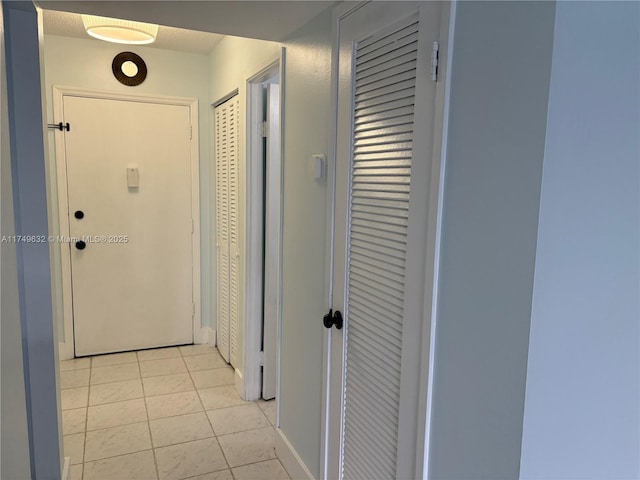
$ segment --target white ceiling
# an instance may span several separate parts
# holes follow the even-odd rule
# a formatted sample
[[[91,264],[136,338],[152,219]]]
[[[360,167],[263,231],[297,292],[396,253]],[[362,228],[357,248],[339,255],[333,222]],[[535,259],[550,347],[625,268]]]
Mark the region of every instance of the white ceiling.
[[[155,48],[202,54],[208,54],[213,48],[224,36],[216,34],[172,27],[159,26],[156,42],[145,46]],[[84,29],[80,14],[48,10],[43,10],[43,24],[45,34],[49,34],[86,39],[90,39],[94,41],[99,41],[89,36]]]
[[[335,4],[335,1],[190,1],[186,0],[118,1],[64,0],[35,0],[42,9],[66,12],[83,13],[145,22],[205,32],[275,41],[282,41],[317,15]]]

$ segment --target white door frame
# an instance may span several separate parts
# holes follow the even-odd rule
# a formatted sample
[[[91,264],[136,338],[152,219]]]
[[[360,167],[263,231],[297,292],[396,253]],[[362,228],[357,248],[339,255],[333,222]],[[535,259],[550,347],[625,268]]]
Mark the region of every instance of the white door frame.
[[[423,327],[419,350],[410,352],[420,357],[418,412],[415,467],[416,478],[428,478],[428,463],[433,375],[434,344],[436,328],[438,273],[444,185],[448,110],[451,78],[449,70],[453,40],[453,25],[455,18],[455,1],[450,4],[443,4],[439,24],[439,56],[438,79],[436,88],[432,158],[428,192],[416,192],[427,201],[428,209],[426,220],[426,251],[420,268],[424,270],[423,310]],[[327,236],[327,296],[328,308],[332,307],[333,261],[334,253],[333,238],[335,223],[336,166],[335,162],[337,142],[339,74],[338,70],[340,21],[370,2],[344,3],[334,8],[332,19],[332,107],[333,125],[330,142],[333,161],[328,164],[328,208],[330,220]],[[323,403],[321,429],[322,433],[320,479],[328,480],[331,469],[328,464],[330,451],[329,423],[331,364],[331,340],[334,329],[326,330],[323,348]]]
[[[198,100],[193,98],[126,94],[63,86],[53,86],[53,105],[54,119],[64,119],[63,99],[67,96],[171,105],[186,106],[190,108],[190,119],[192,130],[190,158],[191,170],[191,213],[193,222],[192,245],[192,293],[195,310],[193,317],[193,343],[202,343],[206,338],[206,332],[201,332],[201,292],[200,261],[200,213],[199,168],[198,119]],[[74,359],[74,350],[71,260],[70,247],[65,243],[59,243],[61,258],[62,288],[64,328],[64,338],[60,340],[59,351],[60,359]],[[70,236],[69,223],[67,185],[67,164],[64,132],[55,130],[55,159],[57,179],[60,236]]]
[[[282,267],[282,172],[283,158],[284,82],[285,49],[282,47],[279,57],[269,63],[246,81],[247,154],[246,185],[247,222],[246,227],[246,290],[245,303],[243,395],[244,400],[258,400],[261,395],[261,353],[263,298],[263,242],[272,251],[268,254],[277,260],[273,262],[278,266],[271,279],[264,279],[277,285],[278,292],[276,305],[277,317],[277,400],[280,392],[280,351],[281,329]],[[264,239],[263,203],[263,181],[264,177],[262,136],[259,127],[262,121],[262,112],[256,97],[262,83],[277,74],[279,75],[280,91],[280,161],[270,164],[276,171],[270,173],[269,177],[281,179],[279,184],[271,186],[281,193],[274,197],[275,206],[269,220],[280,227],[277,231],[277,238]]]

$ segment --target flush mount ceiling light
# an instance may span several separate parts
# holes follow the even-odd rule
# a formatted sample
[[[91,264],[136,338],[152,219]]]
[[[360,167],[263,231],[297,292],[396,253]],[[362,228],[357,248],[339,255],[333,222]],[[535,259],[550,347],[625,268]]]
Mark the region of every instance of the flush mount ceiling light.
[[[87,15],[82,15],[83,24],[87,33],[91,36],[98,39],[111,42],[123,44],[149,44],[155,41],[158,29],[158,25],[149,24],[145,23],[111,18]]]

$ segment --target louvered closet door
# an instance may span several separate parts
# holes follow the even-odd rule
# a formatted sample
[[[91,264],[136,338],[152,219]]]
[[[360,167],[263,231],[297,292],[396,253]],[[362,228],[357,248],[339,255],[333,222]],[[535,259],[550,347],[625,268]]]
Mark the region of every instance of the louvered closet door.
[[[239,295],[240,285],[240,260],[239,237],[239,215],[238,211],[239,197],[239,167],[238,144],[239,114],[239,100],[235,97],[230,101],[228,118],[229,138],[229,159],[228,168],[229,176],[228,180],[229,190],[229,245],[230,257],[229,288],[230,360],[231,365],[238,365],[239,355],[239,311],[240,299]]]
[[[215,121],[216,185],[216,227],[217,269],[217,346],[224,359],[231,364],[237,364],[238,347],[239,275],[238,226],[238,115],[239,109],[237,96],[214,108]]]
[[[435,90],[428,82],[425,56],[430,54],[421,25],[424,15],[419,6],[404,3],[393,5],[372,3],[357,10],[341,22],[337,139],[333,306],[344,314],[345,325],[342,330],[332,329],[329,422],[329,445],[327,478],[361,479],[365,480],[411,478],[415,473],[415,413],[405,409],[417,395],[417,380],[410,376],[415,367],[404,348],[408,338],[420,334],[420,318],[408,317],[407,302],[420,301],[408,294],[413,275],[407,267],[412,249],[425,248],[424,239],[410,234],[411,224],[426,221],[426,204],[422,213],[409,207],[415,189],[426,189],[428,178],[415,178],[414,162],[429,163],[430,153],[416,137],[427,136],[424,112],[429,109],[433,117],[433,98],[424,89]]]

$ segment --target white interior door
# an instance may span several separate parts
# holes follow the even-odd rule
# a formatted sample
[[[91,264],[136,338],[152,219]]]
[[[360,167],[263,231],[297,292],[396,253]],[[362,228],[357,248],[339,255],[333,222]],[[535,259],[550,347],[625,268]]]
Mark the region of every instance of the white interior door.
[[[239,100],[236,96],[215,107],[214,112],[215,122],[214,126],[216,147],[216,238],[217,262],[217,346],[224,359],[233,365],[238,365],[239,354],[240,264],[239,231],[239,159],[238,154]]]
[[[281,209],[280,126],[280,91],[279,84],[267,84],[266,109],[266,115],[268,127],[266,146],[265,217],[264,308],[262,399],[269,399],[275,398],[277,391],[277,349],[278,327],[280,312],[280,270],[281,214]]]
[[[338,42],[338,103],[333,278],[333,309],[342,312],[344,328],[330,330],[330,351],[327,459],[325,477],[331,479],[373,479],[416,478],[417,419],[421,329],[425,318],[422,308],[426,243],[427,197],[431,159],[435,88],[429,74],[429,60],[432,42],[437,40],[441,6],[433,1],[420,4],[371,2],[341,17]]]
[[[190,155],[190,108],[184,106],[71,96],[63,96],[64,119],[73,126],[65,135],[70,236],[79,239],[70,243],[75,350],[77,356],[189,343],[193,343],[191,178]]]

